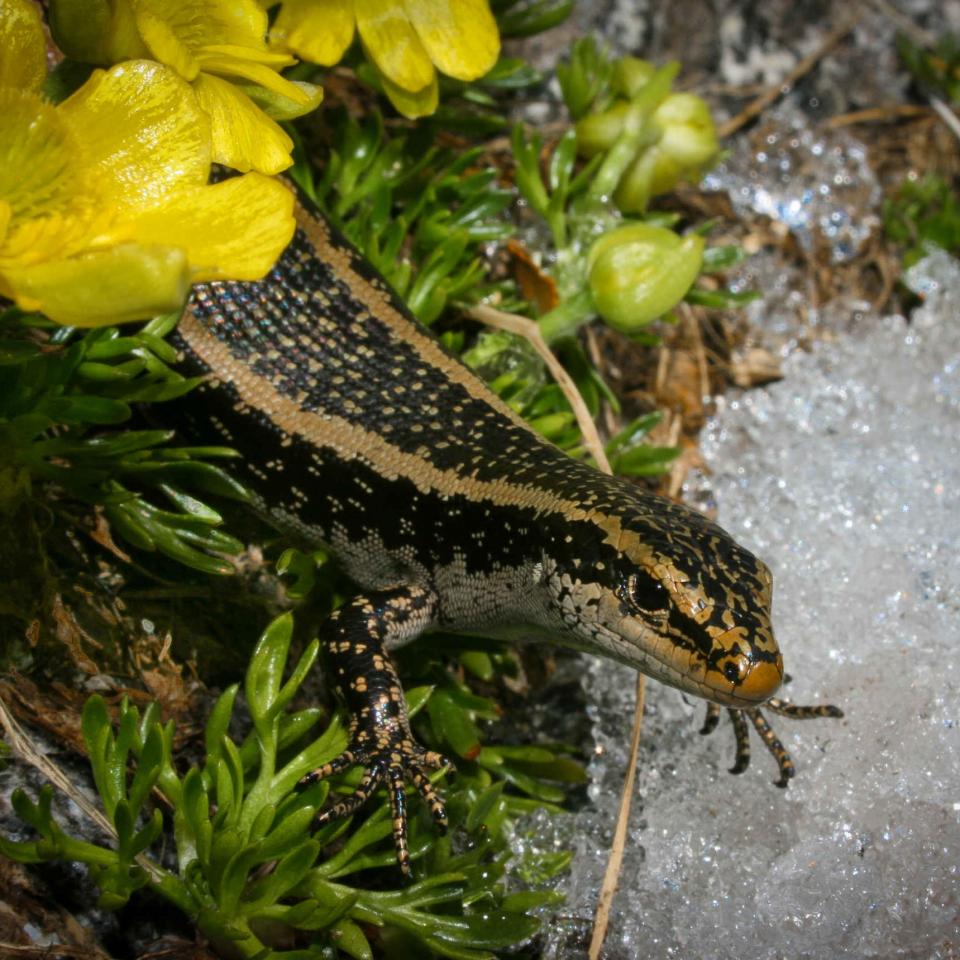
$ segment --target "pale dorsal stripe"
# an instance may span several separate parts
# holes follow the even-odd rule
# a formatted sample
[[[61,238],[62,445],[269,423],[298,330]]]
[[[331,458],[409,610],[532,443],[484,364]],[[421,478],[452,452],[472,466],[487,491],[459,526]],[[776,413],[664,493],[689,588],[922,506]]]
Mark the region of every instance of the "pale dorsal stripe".
[[[312,445],[330,449],[342,460],[361,459],[387,480],[407,478],[423,493],[438,493],[444,496],[463,495],[476,502],[487,501],[499,505],[529,507],[537,510],[558,513],[570,520],[600,520],[595,511],[585,511],[574,502],[557,496],[539,486],[516,484],[506,480],[481,481],[448,469],[441,469],[421,456],[404,451],[375,432],[367,430],[343,418],[326,412],[304,410],[296,400],[283,394],[253,370],[248,362],[233,355],[228,345],[213,336],[189,310],[180,323],[179,333],[195,354],[213,371],[216,379],[230,385],[237,392],[239,404],[262,411],[286,437],[297,437]]]
[[[417,325],[393,306],[388,287],[384,281],[375,284],[358,274],[353,267],[356,255],[350,250],[332,242],[328,224],[297,203],[295,211],[298,225],[306,234],[321,260],[331,266],[336,276],[345,283],[353,298],[364,305],[376,319],[386,325],[396,339],[414,348],[426,366],[441,370],[451,382],[460,385],[470,394],[481,399],[526,432],[540,438],[521,417],[495,394],[474,374],[462,364],[451,357],[434,338],[428,335]]]

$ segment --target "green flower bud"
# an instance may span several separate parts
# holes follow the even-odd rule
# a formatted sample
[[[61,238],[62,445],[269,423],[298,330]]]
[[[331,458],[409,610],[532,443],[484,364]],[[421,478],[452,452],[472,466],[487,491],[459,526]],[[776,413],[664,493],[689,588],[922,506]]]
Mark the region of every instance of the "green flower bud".
[[[622,176],[615,194],[616,203],[624,213],[638,213],[645,210],[650,199],[672,190],[681,179],[689,179],[698,175],[701,168],[716,155],[718,148],[716,132],[708,107],[702,99],[692,94],[678,93],[669,95],[653,114],[651,135],[657,137],[657,142],[638,155]]]
[[[681,237],[667,229],[643,223],[633,223],[618,228],[600,237],[588,251],[587,264],[590,289],[597,311],[609,325],[625,333],[636,331],[673,308],[687,292],[701,270],[704,239],[696,235]]]
[[[615,203],[623,213],[642,213],[646,208],[649,200],[653,197],[670,191],[682,177],[684,172],[657,144],[642,152],[638,157],[625,171],[614,194]]]
[[[656,110],[652,119],[662,128],[663,134],[658,145],[663,152],[681,168],[687,171],[699,169],[716,155],[718,148],[716,130],[707,105],[701,98],[689,93],[672,93]]]
[[[108,0],[52,0],[49,4],[49,20],[54,41],[67,56],[85,63],[105,65],[126,59],[151,58],[150,53],[144,43],[137,28],[132,6],[127,3],[115,3]]]
[[[609,109],[601,113],[589,114],[581,119],[576,125],[576,132],[578,152],[583,156],[588,158],[610,149],[623,130],[625,116],[629,109],[629,102],[619,101]]]

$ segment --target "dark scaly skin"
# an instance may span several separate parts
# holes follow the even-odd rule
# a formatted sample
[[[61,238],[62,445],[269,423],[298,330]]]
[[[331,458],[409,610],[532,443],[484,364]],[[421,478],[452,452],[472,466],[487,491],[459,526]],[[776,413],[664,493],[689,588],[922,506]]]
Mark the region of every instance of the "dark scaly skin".
[[[399,866],[405,874],[409,874],[409,858],[406,841],[406,805],[404,781],[408,777],[428,803],[438,828],[446,830],[447,820],[443,804],[429,782],[426,771],[449,765],[447,760],[435,752],[424,750],[414,739],[410,731],[401,684],[385,647],[388,640],[400,641],[419,632],[421,625],[429,620],[435,600],[427,591],[404,587],[369,598],[356,598],[332,613],[325,626],[325,645],[329,668],[351,716],[348,749],[339,757],[303,778],[304,785],[328,777],[356,763],[365,768],[365,775],[354,795],[323,812],[314,823],[317,827],[351,814],[367,801],[380,783],[388,785]]]
[[[704,516],[571,459],[540,438],[474,376],[421,329],[375,271],[314,212],[299,206],[297,235],[267,278],[255,283],[214,283],[196,286],[175,338],[185,374],[208,377],[179,407],[180,427],[199,442],[231,445],[243,454],[240,476],[254,492],[256,506],[278,526],[331,548],[363,593],[329,618],[320,631],[331,673],[352,715],[350,743],[344,755],[311,775],[312,781],[359,762],[367,771],[358,793],[320,816],[321,822],[354,811],[382,781],[389,787],[400,868],[408,872],[404,777],[424,796],[441,826],[446,817],[425,773],[444,761],[419,747],[409,730],[401,687],[387,652],[431,629],[538,636],[620,660],[674,686],[730,708],[738,733],[738,768],[747,764],[745,710],[784,769],[790,757],[757,720],[757,708],[775,692],[782,678],[782,661],[770,623],[771,576],[765,565]]]

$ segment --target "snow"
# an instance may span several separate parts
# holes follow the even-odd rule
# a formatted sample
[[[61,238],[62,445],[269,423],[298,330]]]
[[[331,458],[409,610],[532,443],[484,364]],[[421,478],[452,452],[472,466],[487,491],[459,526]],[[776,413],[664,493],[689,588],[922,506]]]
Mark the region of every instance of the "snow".
[[[775,576],[775,621],[788,672],[795,678],[785,692],[798,703],[837,703],[847,712],[845,720],[771,720],[797,764],[797,776],[786,791],[775,788],[776,767],[756,738],[749,771],[732,777],[733,739],[728,725],[708,738],[696,735],[703,707],[651,682],[626,857],[603,956],[609,960],[643,957],[761,960],[819,958],[948,958],[960,954],[960,630],[960,264],[936,251],[908,274],[908,283],[927,298],[908,323],[903,317],[861,317],[853,332],[787,359],[785,380],[729,399],[703,435],[703,450],[714,475],[687,491],[695,503],[707,484],[720,506],[719,522],[770,564]],[[633,707],[632,671],[591,659],[583,677],[596,743],[589,808],[568,818],[537,817],[520,840],[521,848],[573,847],[576,853],[562,917],[550,925],[544,957],[565,960],[583,957],[619,799]]]

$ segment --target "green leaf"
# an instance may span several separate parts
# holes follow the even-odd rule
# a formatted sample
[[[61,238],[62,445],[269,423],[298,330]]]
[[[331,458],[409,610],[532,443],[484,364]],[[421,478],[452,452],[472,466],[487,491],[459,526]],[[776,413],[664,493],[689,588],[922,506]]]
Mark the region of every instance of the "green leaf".
[[[256,646],[247,672],[246,683],[246,695],[251,715],[258,726],[269,723],[274,714],[274,708],[278,698],[293,632],[293,618],[289,612],[278,617],[269,625]]]
[[[185,777],[182,786],[181,801],[178,810],[192,835],[198,858],[204,866],[208,865],[212,856],[213,830],[210,818],[209,801],[200,771],[192,767]]]
[[[670,463],[682,452],[680,447],[654,447],[646,445],[642,445],[620,453],[615,454],[611,462],[614,472],[618,475],[635,476],[653,476],[658,475],[666,471]]]
[[[80,395],[54,398],[40,405],[39,410],[56,420],[66,423],[116,424],[126,421],[131,415],[130,406],[124,402],[103,397]]]
[[[713,309],[738,309],[757,299],[762,293],[757,290],[752,290],[737,292],[726,290],[706,290],[698,287],[694,287],[689,290],[684,298],[687,302]]]
[[[498,24],[502,36],[513,38],[532,36],[552,28],[562,23],[568,18],[574,7],[574,0],[534,0],[534,2],[524,4],[518,9],[498,16]]]
[[[270,874],[253,884],[247,892],[246,903],[241,906],[241,912],[251,916],[264,906],[277,901],[286,896],[307,874],[316,860],[320,847],[316,840],[304,839],[301,832],[299,844],[282,857]]]
[[[608,441],[606,445],[606,452],[611,455],[623,449],[632,447],[641,442],[652,429],[662,421],[663,415],[662,411],[655,411],[638,417],[634,420]]]
[[[148,732],[147,737],[139,754],[137,768],[128,792],[128,799],[133,817],[137,816],[159,777],[163,758],[163,732],[159,724],[155,724]]]
[[[468,760],[475,760],[481,751],[480,733],[464,709],[456,705],[446,690],[436,690],[426,705],[435,737],[447,743],[461,757]]]
[[[284,709],[288,704],[302,684],[317,659],[319,652],[319,641],[315,639],[307,646],[287,681],[278,693],[272,709],[275,714]]]
[[[228,736],[224,736],[221,741],[219,756],[215,770],[215,779],[218,815],[223,814],[225,822],[234,827],[238,825],[243,808],[244,787],[245,783],[243,766],[236,746]]]
[[[216,759],[220,754],[223,739],[226,735],[232,716],[239,685],[234,683],[224,691],[218,698],[208,718],[205,728],[205,745],[208,761]]]
[[[486,682],[492,681],[496,674],[492,658],[484,651],[471,650],[460,653],[458,658],[463,668],[480,680]]]
[[[411,719],[419,713],[426,704],[435,688],[433,685],[423,685],[410,688],[405,693],[405,700],[407,705],[408,715]]]
[[[741,245],[709,246],[704,250],[701,273],[710,273],[728,270],[744,261],[749,255]]]
[[[359,927],[349,919],[343,918],[334,925],[331,930],[331,936],[337,948],[356,960],[372,960],[373,954],[369,942]]]
[[[480,793],[478,798],[471,808],[465,823],[467,830],[472,833],[485,821],[498,802],[505,786],[504,781],[496,781]]]
[[[310,803],[289,812],[264,839],[261,848],[261,855],[264,861],[271,860],[287,855],[307,834],[316,812],[316,804]],[[320,802],[327,791],[318,784],[313,797]]]

